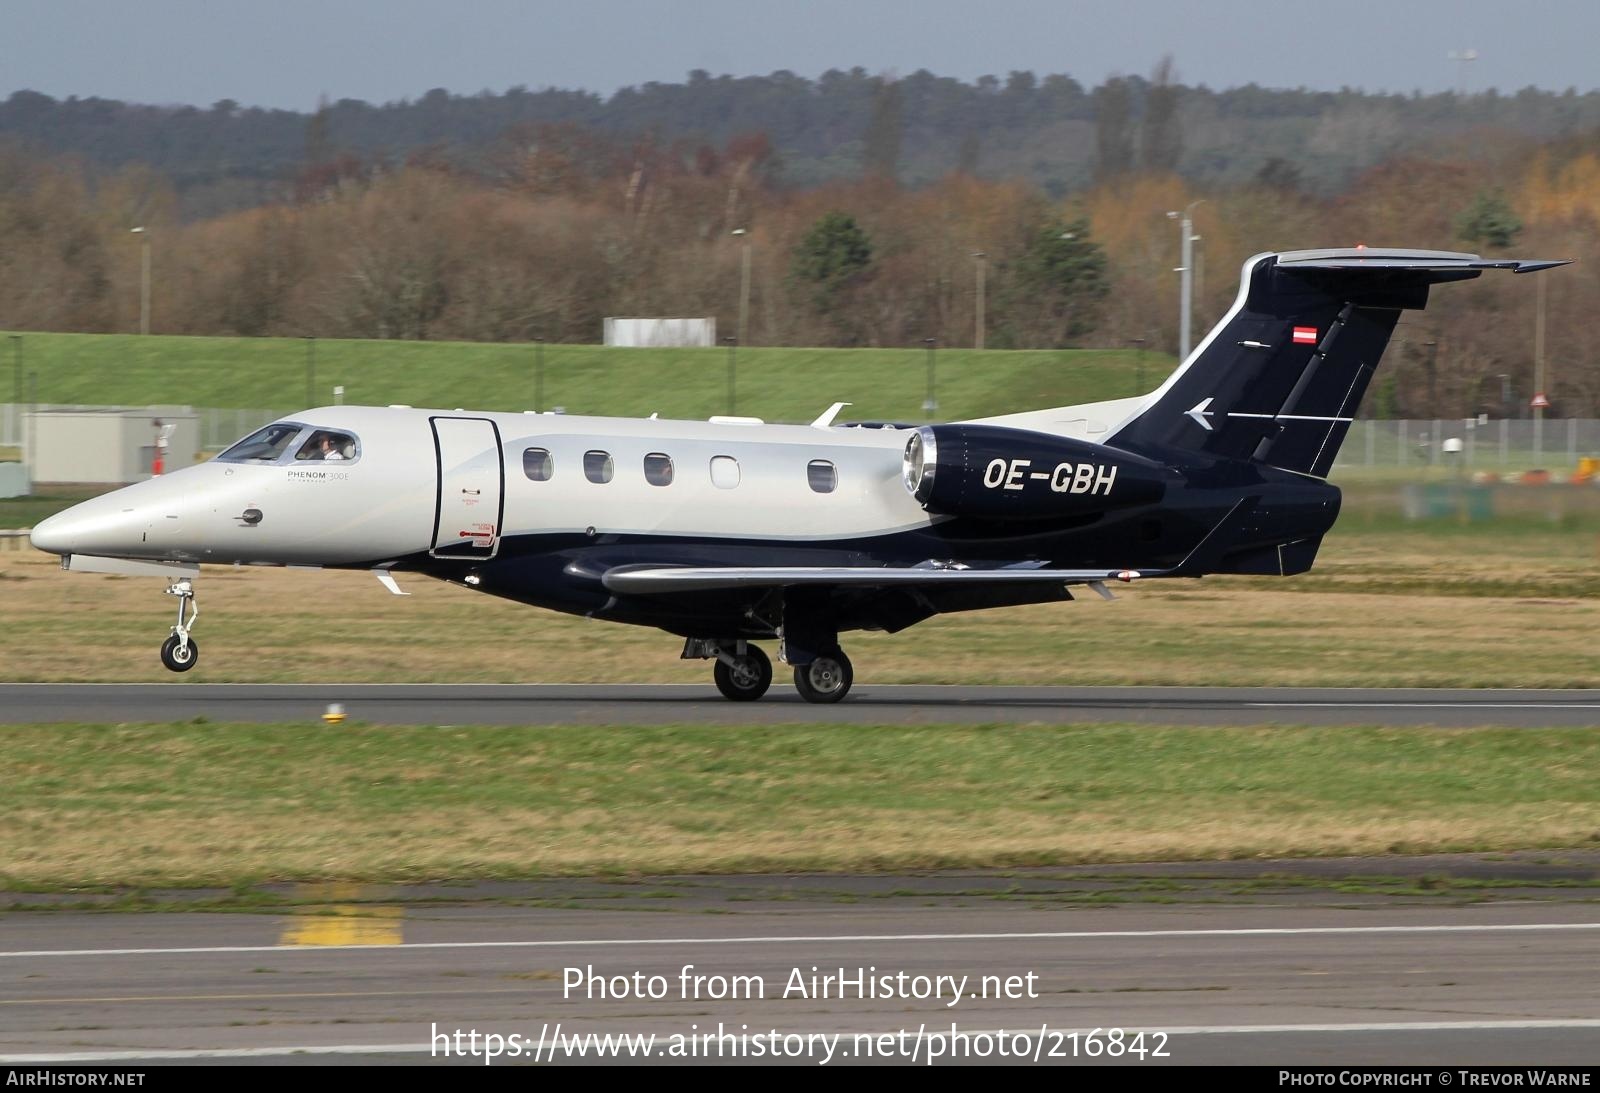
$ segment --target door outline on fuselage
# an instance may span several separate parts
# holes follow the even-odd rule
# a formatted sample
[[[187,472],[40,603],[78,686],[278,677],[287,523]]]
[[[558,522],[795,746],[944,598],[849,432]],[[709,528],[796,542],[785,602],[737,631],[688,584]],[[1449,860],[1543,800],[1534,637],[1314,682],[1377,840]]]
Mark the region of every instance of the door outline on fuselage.
[[[497,554],[503,525],[505,498],[505,481],[504,458],[498,425],[487,417],[438,415],[428,418],[434,441],[436,469],[436,497],[434,531],[429,553],[431,557],[449,560],[490,560]],[[480,447],[471,450],[476,453],[491,452],[494,460],[494,484],[497,494],[492,526],[488,529],[488,550],[466,550],[455,544],[477,541],[459,535],[442,544],[440,537],[444,530],[446,481],[445,458],[445,440],[440,431],[439,422],[471,424],[488,428],[478,430],[477,443],[489,445],[487,449]],[[458,450],[452,449],[452,455],[459,455]]]

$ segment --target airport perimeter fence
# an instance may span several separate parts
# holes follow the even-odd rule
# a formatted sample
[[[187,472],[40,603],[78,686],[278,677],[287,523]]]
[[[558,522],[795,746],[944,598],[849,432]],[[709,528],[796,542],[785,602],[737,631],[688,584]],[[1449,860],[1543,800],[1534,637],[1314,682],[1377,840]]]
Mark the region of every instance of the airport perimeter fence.
[[[1354,423],[1335,464],[1336,472],[1397,469],[1459,468],[1469,471],[1519,472],[1539,468],[1563,475],[1575,469],[1582,457],[1600,457],[1600,419],[1546,419],[1545,421],[1456,419],[1360,420]],[[196,408],[202,450],[217,451],[284,414],[281,410],[267,409]],[[25,445],[23,418],[29,407],[17,404],[0,404],[0,447],[20,449]],[[39,410],[118,409],[114,408],[40,404]],[[1451,440],[1461,441],[1459,451],[1450,451]]]
[[[217,451],[284,415],[284,411],[271,409],[211,408],[184,408],[197,415],[201,450]],[[129,409],[123,406],[99,406],[56,404],[40,404],[36,407],[8,403],[0,405],[0,448],[24,449],[26,443],[24,419],[29,410],[102,411]]]
[[[1335,463],[1335,474],[1390,469],[1421,471],[1437,468],[1514,474],[1531,470],[1545,470],[1560,478],[1570,474],[1584,457],[1600,457],[1600,419],[1563,418],[1537,422],[1525,419],[1360,420],[1354,422]]]

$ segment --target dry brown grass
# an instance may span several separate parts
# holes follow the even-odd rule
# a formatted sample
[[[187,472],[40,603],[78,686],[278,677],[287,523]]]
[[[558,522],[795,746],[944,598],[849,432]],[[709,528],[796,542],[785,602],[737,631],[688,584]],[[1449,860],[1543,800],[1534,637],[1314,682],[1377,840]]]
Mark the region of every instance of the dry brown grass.
[[[260,817],[233,813],[186,817],[180,825],[164,814],[121,816],[111,838],[66,826],[33,831],[26,849],[15,849],[0,860],[0,890],[13,885],[231,885],[242,879],[344,877],[396,881],[521,876],[820,870],[843,871],[948,867],[1332,856],[1572,846],[1587,843],[1600,827],[1600,806],[1564,808],[1558,816],[1534,807],[1441,816],[1364,816],[1322,813],[1295,819],[1275,818],[1244,810],[1221,816],[1184,809],[1141,817],[1035,816],[1000,808],[984,814],[861,812],[855,815],[785,810],[771,826],[754,825],[738,833],[685,831],[675,823],[616,816],[605,824],[536,812],[484,813],[466,805],[441,813],[396,816],[394,822],[329,822],[330,817],[273,818],[271,832],[261,831]]]
[[[1436,536],[1424,533],[1363,533],[1359,530],[1332,539],[1314,572],[1295,579],[1226,578],[1138,585],[1108,604],[1089,594],[1075,603],[939,617],[901,635],[855,634],[846,639],[860,678],[879,682],[1109,684],[1600,686],[1600,599],[1584,593],[1600,578],[1593,538],[1586,534]],[[363,573],[207,568],[201,575],[200,666],[183,681],[702,682],[709,675],[704,663],[677,661],[678,640],[655,630],[601,623],[535,610],[417,577],[400,578],[411,597],[396,599]],[[172,681],[155,656],[174,606],[157,579],[62,573],[49,555],[0,552],[0,678],[11,681]]]
[[[0,726],[0,889],[82,885],[231,885],[264,879],[394,881],[580,874],[840,870],[1512,849],[1583,844],[1600,836],[1600,804],[1591,787],[1600,740],[1584,730],[1190,729],[1143,726],[900,726],[407,728],[303,725]]]

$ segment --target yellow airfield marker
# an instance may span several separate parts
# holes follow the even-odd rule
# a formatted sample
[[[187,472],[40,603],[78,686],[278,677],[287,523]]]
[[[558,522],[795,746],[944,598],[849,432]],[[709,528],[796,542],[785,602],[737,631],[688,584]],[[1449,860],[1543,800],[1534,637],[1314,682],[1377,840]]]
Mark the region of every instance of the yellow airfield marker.
[[[334,703],[328,705],[322,717],[324,721],[330,724],[337,724],[345,721],[346,715],[342,704]]]

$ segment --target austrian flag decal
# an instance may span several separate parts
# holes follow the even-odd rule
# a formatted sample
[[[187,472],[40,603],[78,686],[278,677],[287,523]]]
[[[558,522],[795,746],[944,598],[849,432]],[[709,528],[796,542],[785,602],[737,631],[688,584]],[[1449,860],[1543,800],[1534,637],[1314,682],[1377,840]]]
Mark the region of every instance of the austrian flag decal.
[[[1309,327],[1295,326],[1293,330],[1293,343],[1299,345],[1315,345],[1317,341],[1317,331],[1315,327]]]

